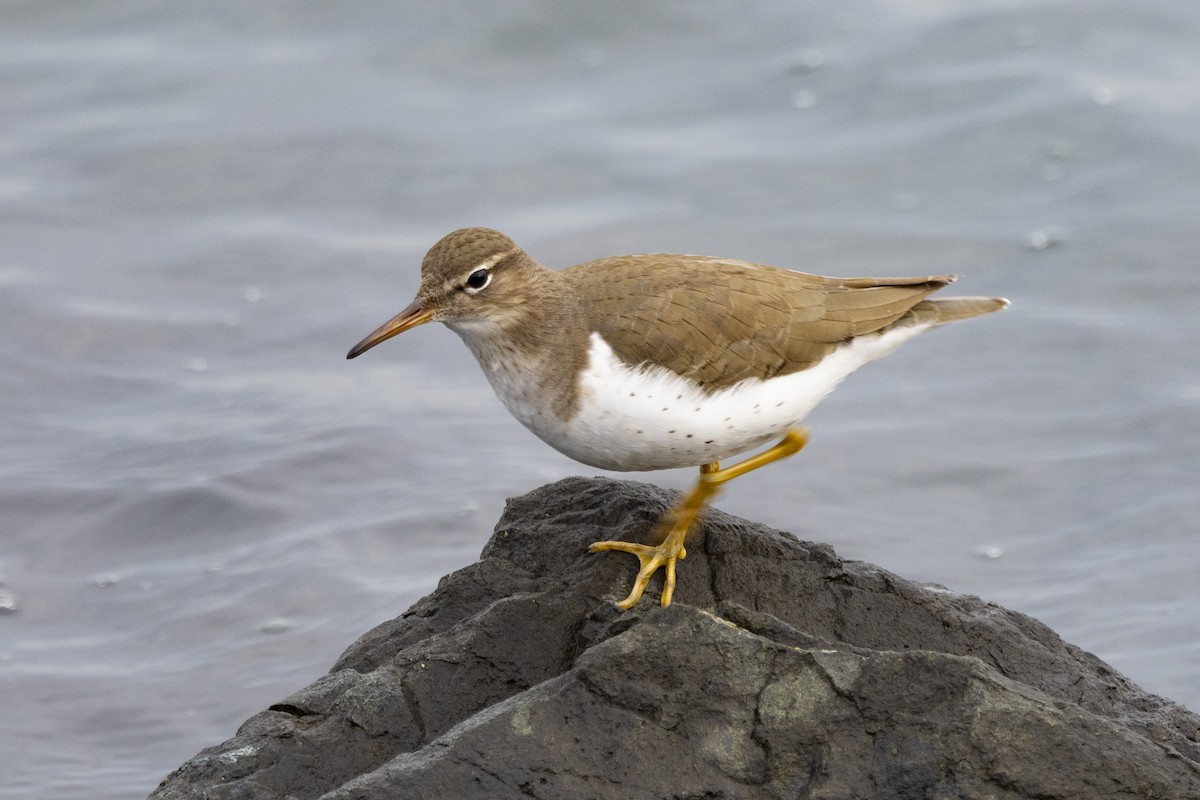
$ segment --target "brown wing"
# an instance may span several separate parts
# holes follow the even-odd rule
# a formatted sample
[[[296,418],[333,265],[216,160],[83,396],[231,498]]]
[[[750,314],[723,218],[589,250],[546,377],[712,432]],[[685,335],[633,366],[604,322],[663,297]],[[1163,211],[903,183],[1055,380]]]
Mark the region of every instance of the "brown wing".
[[[910,278],[830,278],[740,261],[697,256],[656,254],[607,258],[568,268],[571,279],[583,288],[590,304],[581,311],[622,360],[631,365],[653,362],[698,382],[710,392],[746,379],[788,374],[814,365],[849,338],[881,329],[903,317],[924,298],[953,280],[954,275]]]

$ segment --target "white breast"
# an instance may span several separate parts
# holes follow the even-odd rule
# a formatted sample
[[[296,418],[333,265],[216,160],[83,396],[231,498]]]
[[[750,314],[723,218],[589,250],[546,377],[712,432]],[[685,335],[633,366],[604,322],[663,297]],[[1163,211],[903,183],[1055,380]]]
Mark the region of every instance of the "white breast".
[[[621,471],[667,469],[711,463],[767,443],[804,419],[815,406],[847,376],[865,363],[886,355],[931,326],[906,327],[852,339],[809,369],[768,380],[750,379],[708,395],[695,384],[663,368],[641,366],[634,369],[620,361],[598,333],[591,336],[588,365],[578,385],[581,395],[577,413],[564,425],[546,420],[520,420],[551,445],[571,458],[598,468]]]

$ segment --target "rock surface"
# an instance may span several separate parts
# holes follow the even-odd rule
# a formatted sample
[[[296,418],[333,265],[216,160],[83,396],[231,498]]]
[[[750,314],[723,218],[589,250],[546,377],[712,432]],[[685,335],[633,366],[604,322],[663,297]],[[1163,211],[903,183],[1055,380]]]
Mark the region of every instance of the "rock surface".
[[[639,607],[622,614],[610,602],[626,595],[636,562],[626,554],[586,554],[589,542],[612,537],[643,541],[674,495],[649,485],[574,477],[511,500],[479,562],[445,577],[431,595],[351,645],[326,677],[246,721],[233,739],[200,753],[163,781],[151,798],[337,798],[518,798],[1200,798],[1200,717],[1139,687],[1032,619],[967,596],[905,580],[868,564],[839,560],[830,549],[711,510],[690,540],[673,606],[657,607],[657,576]]]

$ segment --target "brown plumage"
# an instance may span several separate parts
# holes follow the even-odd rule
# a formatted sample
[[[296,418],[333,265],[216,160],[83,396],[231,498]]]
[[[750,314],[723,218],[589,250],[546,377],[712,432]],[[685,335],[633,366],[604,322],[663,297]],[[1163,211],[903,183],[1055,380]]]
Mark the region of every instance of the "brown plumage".
[[[543,400],[564,417],[577,408],[571,376],[586,366],[590,335],[597,332],[627,366],[657,365],[694,382],[709,394],[750,378],[767,379],[809,369],[853,338],[914,324],[938,325],[996,311],[1008,305],[1002,298],[967,297],[933,300],[925,299],[957,278],[953,275],[894,278],[833,278],[739,260],[694,255],[660,254],[614,256],[582,263],[557,272],[540,265],[504,234],[488,228],[463,228],[446,235],[430,249],[423,262],[417,300],[406,312],[418,307],[428,312],[426,319],[442,320],[461,335],[492,379],[495,365],[523,361],[539,370]],[[352,357],[400,331],[388,323],[351,350]],[[465,282],[482,264],[487,266],[489,286],[476,297]]]
[[[654,571],[666,569],[661,604],[669,604],[686,535],[714,493],[728,480],[800,450],[808,439],[800,422],[841,380],[867,361],[884,356],[926,328],[999,310],[1008,304],[1001,298],[928,299],[955,276],[900,278],[830,278],[736,260],[676,254],[631,255],[599,259],[556,272],[543,267],[501,233],[475,227],[449,233],[425,256],[416,301],[351,349],[348,358],[425,321],[442,321],[459,334],[474,354],[499,397],[514,416],[550,445],[585,464],[613,470],[641,470],[700,465],[702,474],[696,487],[663,518],[661,544],[653,546],[616,541],[597,542],[589,549],[629,552],[643,565],[622,608],[636,604]],[[781,437],[776,445],[723,470],[719,461]]]
[[[621,359],[629,364],[654,363],[695,381],[710,392],[749,378],[767,379],[812,367],[846,340],[911,320],[941,324],[939,308],[945,301],[925,301],[926,297],[956,279],[953,275],[900,278],[831,278],[742,261],[690,255],[652,254],[602,258],[565,269],[562,274],[590,300],[582,310],[591,327],[602,335]],[[956,301],[954,320],[1002,309],[1007,302],[993,298],[967,298]],[[635,283],[625,279],[632,271],[639,276]]]

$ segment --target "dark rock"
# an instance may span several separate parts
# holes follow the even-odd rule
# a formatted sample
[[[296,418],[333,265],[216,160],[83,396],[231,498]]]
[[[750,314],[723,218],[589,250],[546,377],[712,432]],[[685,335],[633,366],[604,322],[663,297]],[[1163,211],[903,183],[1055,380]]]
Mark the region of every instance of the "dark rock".
[[[673,606],[658,608],[653,588],[633,611],[622,614],[609,602],[626,594],[637,562],[626,554],[586,554],[590,542],[611,537],[643,541],[673,496],[648,485],[577,477],[512,500],[479,562],[444,578],[434,593],[350,646],[329,675],[247,721],[232,740],[199,754],[166,779],[151,797],[173,798],[555,798],[1200,798],[1200,716],[1143,691],[1099,660],[1067,643],[1035,620],[964,595],[913,583],[867,564],[839,560],[831,549],[713,511],[690,540]]]

